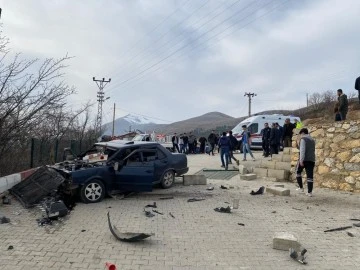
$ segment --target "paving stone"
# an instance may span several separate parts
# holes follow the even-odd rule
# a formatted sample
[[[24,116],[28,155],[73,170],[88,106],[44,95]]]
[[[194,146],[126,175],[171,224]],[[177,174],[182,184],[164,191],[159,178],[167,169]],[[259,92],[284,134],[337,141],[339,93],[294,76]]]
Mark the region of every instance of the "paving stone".
[[[195,185],[205,185],[207,184],[207,180],[205,176],[206,175],[184,175],[183,178],[183,182],[184,186]]]
[[[243,165],[239,165],[239,171],[240,175],[243,175],[249,173],[249,172],[248,168]]]
[[[285,154],[289,154],[290,155],[292,151],[292,147],[287,147],[283,148],[283,153]]]
[[[275,186],[271,187],[268,187],[266,188],[266,192],[269,193],[276,195],[283,196],[290,196],[290,190],[285,188],[280,187],[276,187]]]
[[[282,181],[280,180],[288,181],[289,177],[289,171],[287,170],[268,169],[268,175],[266,176],[271,177],[277,178],[275,179]]]
[[[284,154],[282,157],[282,161],[285,162],[291,162],[291,155]]]
[[[276,163],[278,162],[274,161],[262,160],[260,166],[262,168],[266,168],[275,169]]]
[[[264,168],[254,168],[254,173],[259,177],[267,177],[268,175],[268,169]]]
[[[273,248],[279,250],[289,251],[290,248],[292,248],[298,251],[300,250],[301,246],[298,240],[298,237],[291,233],[287,232],[277,232],[273,237]]]
[[[240,178],[240,179],[245,180],[253,180],[257,179],[257,175],[255,174],[243,174],[245,175],[241,175]]]

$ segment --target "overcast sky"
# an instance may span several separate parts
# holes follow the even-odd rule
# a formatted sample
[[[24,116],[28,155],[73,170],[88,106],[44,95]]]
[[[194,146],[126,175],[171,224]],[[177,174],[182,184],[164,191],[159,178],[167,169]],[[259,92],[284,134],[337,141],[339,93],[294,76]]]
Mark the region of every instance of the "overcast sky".
[[[3,31],[10,39],[12,52],[23,52],[23,57],[34,58],[60,57],[67,53],[74,57],[68,64],[66,79],[69,84],[76,86],[78,93],[71,101],[75,107],[88,100],[95,102],[97,87],[91,78],[111,78],[111,82],[105,89],[106,96],[111,96],[104,104],[104,123],[111,120],[114,101],[117,107],[116,113],[118,117],[133,112],[172,122],[189,118],[213,111],[219,111],[235,117],[247,115],[248,101],[243,93],[252,91],[258,95],[253,99],[252,113],[270,109],[296,109],[306,105],[306,93],[342,88],[347,93],[355,92],[354,81],[360,74],[360,0],[354,0],[204,0],[63,0],[59,1],[39,0],[1,0]],[[94,115],[97,109],[94,105]]]

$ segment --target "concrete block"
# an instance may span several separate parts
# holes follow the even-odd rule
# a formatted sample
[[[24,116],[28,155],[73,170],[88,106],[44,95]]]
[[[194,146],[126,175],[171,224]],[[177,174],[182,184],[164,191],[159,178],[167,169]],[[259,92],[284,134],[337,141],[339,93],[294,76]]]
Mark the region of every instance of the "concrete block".
[[[266,168],[275,169],[276,163],[276,161],[274,161],[262,160],[260,166],[262,168]]]
[[[248,174],[249,172],[248,168],[247,168],[243,165],[239,165],[239,171],[240,175]]]
[[[264,177],[262,178],[266,181],[278,182],[279,181],[275,178],[271,177]]]
[[[284,154],[282,157],[282,161],[285,162],[289,162],[290,164],[291,160],[291,155],[289,154]]]
[[[286,170],[290,170],[291,167],[291,163],[287,162],[285,162],[277,161],[275,165],[274,169]]]
[[[273,238],[273,249],[288,251],[289,251],[290,248],[296,249],[294,250],[299,251],[301,248],[301,244],[300,244],[297,236],[291,233],[287,232],[278,232],[277,234],[276,232]]]
[[[292,148],[293,147],[287,147],[283,148],[283,154],[291,154]]]
[[[277,184],[273,186],[275,187],[279,187],[284,188],[285,186],[281,184]]]
[[[268,169],[264,168],[254,168],[254,171],[253,171],[257,176],[262,177],[267,177],[268,175]]]
[[[289,177],[289,170],[282,170],[272,169],[268,169],[268,175],[266,176],[271,177],[273,177],[279,180],[281,180],[288,181]]]
[[[242,180],[253,180],[257,179],[257,175],[255,174],[243,174],[245,175],[241,175],[240,178]]]
[[[275,187],[276,186],[272,187],[268,187],[266,188],[266,192],[269,193],[276,195],[283,196],[290,196],[290,190],[285,188],[279,187]]]
[[[272,161],[282,161],[283,154],[281,153],[277,154],[272,155]]]
[[[184,175],[183,178],[183,184],[184,186],[195,185],[205,185],[207,184],[207,180],[205,176],[206,175]]]

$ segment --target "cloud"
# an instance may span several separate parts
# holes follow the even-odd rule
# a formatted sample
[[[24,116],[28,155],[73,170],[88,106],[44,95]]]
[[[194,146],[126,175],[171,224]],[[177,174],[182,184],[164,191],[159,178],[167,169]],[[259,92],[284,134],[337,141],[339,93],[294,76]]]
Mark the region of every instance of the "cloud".
[[[76,57],[70,61],[66,78],[68,83],[76,86],[79,93],[70,100],[74,107],[86,100],[96,101],[97,88],[91,77],[111,77],[112,81],[105,89],[106,94],[112,98],[104,104],[104,120],[111,120],[111,109],[115,101],[119,114],[125,115],[129,111],[172,121],[182,120],[212,111],[220,111],[235,117],[247,115],[248,100],[244,96],[244,92],[254,92],[258,94],[253,100],[252,106],[253,112],[271,109],[290,109],[306,105],[306,93],[341,88],[348,92],[352,91],[355,78],[359,76],[360,40],[356,26],[360,24],[360,2],[356,0],[287,1],[283,6],[281,1],[189,1],[181,0],[93,1],[39,1],[34,5],[25,0],[13,0],[6,3],[3,8],[2,21],[5,34],[11,39],[11,46],[14,51],[22,51],[25,57],[58,57],[67,53]]]

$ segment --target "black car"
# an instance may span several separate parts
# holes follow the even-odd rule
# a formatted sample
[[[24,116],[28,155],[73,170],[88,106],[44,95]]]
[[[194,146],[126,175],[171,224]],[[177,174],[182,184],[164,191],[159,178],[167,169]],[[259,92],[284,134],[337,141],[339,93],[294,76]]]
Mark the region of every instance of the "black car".
[[[151,191],[154,184],[159,184],[164,188],[170,188],[173,184],[175,180],[175,176],[179,176],[184,174],[188,171],[186,155],[172,153],[158,143],[154,142],[133,142],[126,144],[119,144],[110,142],[106,144],[104,153],[108,156],[107,160],[97,165],[90,167],[82,167],[70,172],[72,187],[78,189],[80,193],[81,200],[86,203],[95,203],[101,201],[106,194],[110,194],[114,191],[133,192]]]

